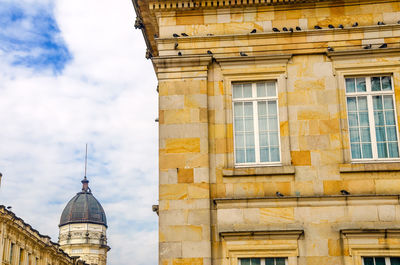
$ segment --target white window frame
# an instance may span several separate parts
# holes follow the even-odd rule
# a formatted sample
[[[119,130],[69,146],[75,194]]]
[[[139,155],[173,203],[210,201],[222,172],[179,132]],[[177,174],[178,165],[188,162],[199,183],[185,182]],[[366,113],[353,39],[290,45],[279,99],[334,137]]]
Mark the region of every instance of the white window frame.
[[[261,259],[260,264],[260,265],[264,265],[266,264],[265,260],[268,258],[273,258],[274,260],[274,265],[276,265],[276,259],[279,258],[284,258],[285,260],[285,265],[288,265],[288,258],[286,257],[267,257],[263,258],[255,257],[245,258],[241,257],[243,258],[239,258],[239,262],[238,262],[239,264],[237,265],[241,265],[241,260],[244,259]]]
[[[385,258],[385,265],[391,265],[390,258],[400,258],[398,257],[392,256],[392,257],[372,256],[363,256],[362,259],[362,265],[366,265],[364,263],[364,258],[374,258],[374,265],[376,265],[375,258]]]
[[[397,142],[399,154],[400,154],[400,144],[398,124],[397,115],[396,103],[395,90],[394,82],[392,74],[369,74],[367,75],[356,75],[344,76],[344,86],[346,99],[345,101],[346,107],[346,111],[347,123],[349,130],[348,135],[349,139],[349,143],[350,157],[352,162],[362,162],[362,163],[370,161],[370,162],[383,161],[392,162],[390,161],[398,162],[400,159],[400,157],[396,158],[379,158],[378,156],[376,135],[375,124],[375,119],[374,114],[372,97],[380,95],[385,96],[389,95],[393,97],[393,101],[395,116],[395,123],[397,135]],[[359,97],[361,96],[367,97],[367,101],[370,133],[372,153],[372,158],[362,158],[360,159],[352,157],[351,143],[350,136],[350,127],[349,112],[347,100],[348,97]],[[381,77],[383,76],[390,76],[391,82],[392,90],[388,91],[372,91],[371,86],[371,77]],[[365,78],[366,82],[366,92],[347,92],[346,81],[347,78]]]
[[[249,98],[233,98],[233,90],[232,93],[233,127],[234,151],[234,161],[235,167],[244,167],[261,165],[264,166],[277,166],[282,164],[281,142],[281,138],[279,113],[278,86],[277,88],[278,83],[277,80],[259,80],[251,82],[238,82],[232,83],[232,89],[235,84],[252,84],[252,93],[253,97]],[[253,102],[253,119],[254,133],[255,155],[255,163],[236,163],[236,148],[235,146],[236,142],[235,131],[236,133],[234,118],[235,120],[234,109],[234,104],[237,102]],[[260,162],[260,146],[259,141],[258,108],[258,102],[262,102],[262,101],[266,102],[271,101],[275,101],[277,106],[277,116],[278,136],[278,140],[279,146],[278,150],[279,154],[279,161],[269,162]],[[273,83],[275,84],[275,88],[276,94],[274,97],[256,97],[257,93],[257,83]],[[255,101],[257,104],[254,104]]]

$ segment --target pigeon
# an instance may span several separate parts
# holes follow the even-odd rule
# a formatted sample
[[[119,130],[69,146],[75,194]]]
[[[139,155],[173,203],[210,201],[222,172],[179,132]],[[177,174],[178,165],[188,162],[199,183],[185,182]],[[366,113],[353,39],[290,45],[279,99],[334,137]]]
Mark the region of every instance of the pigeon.
[[[319,26],[317,25],[313,28],[316,29],[323,29]]]
[[[174,49],[176,50],[177,49],[179,44],[177,43],[174,44]]]
[[[251,34],[258,32],[256,31],[258,30],[254,29],[249,33],[253,33]]]
[[[380,46],[378,47],[382,49],[383,48],[387,48],[387,44],[385,43]]]
[[[376,24],[379,25],[385,25],[385,23],[380,21]]]
[[[356,22],[351,26],[353,27],[357,27],[359,25],[358,22]]]
[[[186,37],[189,36],[185,33],[181,33],[182,36]]]
[[[338,27],[338,28],[343,29],[344,29],[344,27],[341,23]]]
[[[334,48],[330,47],[329,45],[327,48],[328,52],[334,52]]]
[[[273,28],[273,31],[275,32],[279,32],[281,31],[277,28]]]
[[[294,32],[293,28],[289,28],[289,30],[292,34]]]
[[[178,56],[182,56],[182,54],[179,50],[178,55]]]
[[[212,55],[214,54],[209,50],[208,49],[207,54]]]
[[[241,55],[239,56],[248,56],[246,53],[242,52],[238,53]]]
[[[299,31],[301,31],[301,28],[298,26],[296,26],[296,30]]]
[[[13,209],[12,208],[12,206],[7,206],[6,208],[9,210]]]
[[[400,20],[396,23],[399,24],[400,24]]]
[[[278,197],[284,197],[284,195],[278,191],[276,193],[277,198]]]
[[[156,122],[158,123],[159,122],[159,118],[156,118],[155,121]]]
[[[371,49],[372,48],[372,44],[369,44],[363,47],[365,49]]]
[[[157,38],[160,37],[156,34],[154,34],[154,38]]]
[[[173,37],[179,37],[179,35],[175,33],[174,32]]]
[[[282,30],[286,32],[289,30],[285,27],[284,26]]]
[[[345,190],[342,190],[340,191],[342,195],[350,195],[350,193],[349,192]]]
[[[215,34],[208,33],[207,36],[213,36]]]
[[[330,25],[329,23],[328,28],[332,29],[336,28],[331,24]]]

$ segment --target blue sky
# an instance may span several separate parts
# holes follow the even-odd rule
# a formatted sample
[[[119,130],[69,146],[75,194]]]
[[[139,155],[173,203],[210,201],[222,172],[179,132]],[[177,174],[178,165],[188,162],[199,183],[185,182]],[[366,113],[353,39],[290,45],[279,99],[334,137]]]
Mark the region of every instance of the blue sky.
[[[123,264],[157,264],[157,217],[151,210],[151,205],[157,203],[158,163],[158,128],[154,120],[157,116],[156,78],[150,61],[144,60],[145,46],[141,32],[134,29],[135,13],[130,0],[89,0],[81,1],[59,0],[0,0],[0,119],[2,126],[0,132],[0,171],[3,175],[2,185],[0,189],[0,204],[11,206],[15,213],[42,233],[50,235],[55,242],[58,237],[58,224],[61,213],[66,204],[81,188],[80,182],[84,174],[84,157],[85,143],[89,144],[88,176],[93,193],[105,209],[109,225],[108,237],[111,248],[108,260],[110,265]]]

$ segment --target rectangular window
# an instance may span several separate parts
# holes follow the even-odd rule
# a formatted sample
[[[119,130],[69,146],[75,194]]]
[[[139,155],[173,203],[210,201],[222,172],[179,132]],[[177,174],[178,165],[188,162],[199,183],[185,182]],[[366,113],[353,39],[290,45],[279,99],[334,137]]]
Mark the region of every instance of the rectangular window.
[[[287,265],[287,258],[242,258],[240,259],[239,260],[239,265]]]
[[[400,265],[400,257],[364,257],[363,260],[363,265]]]
[[[12,252],[14,252],[15,244],[13,243],[11,243],[10,252],[9,260],[11,265],[13,262],[13,257],[14,253]]]
[[[256,164],[267,164],[278,163],[281,161],[280,150],[280,139],[278,109],[278,98],[276,86],[276,82],[270,81],[265,82],[233,84],[233,101],[235,161],[237,165]]]
[[[346,78],[346,94],[348,118],[349,132],[351,148],[351,156],[353,160],[360,160],[395,159],[399,158],[398,132],[393,85],[391,76],[374,76],[372,77],[358,77]]]

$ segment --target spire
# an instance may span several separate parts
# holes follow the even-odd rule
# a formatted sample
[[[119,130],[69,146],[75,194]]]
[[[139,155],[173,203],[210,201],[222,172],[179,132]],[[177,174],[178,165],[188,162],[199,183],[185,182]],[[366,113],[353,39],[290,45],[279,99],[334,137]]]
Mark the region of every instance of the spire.
[[[82,192],[90,192],[90,188],[88,186],[89,180],[88,182],[86,175],[82,181],[81,180],[82,186]]]

